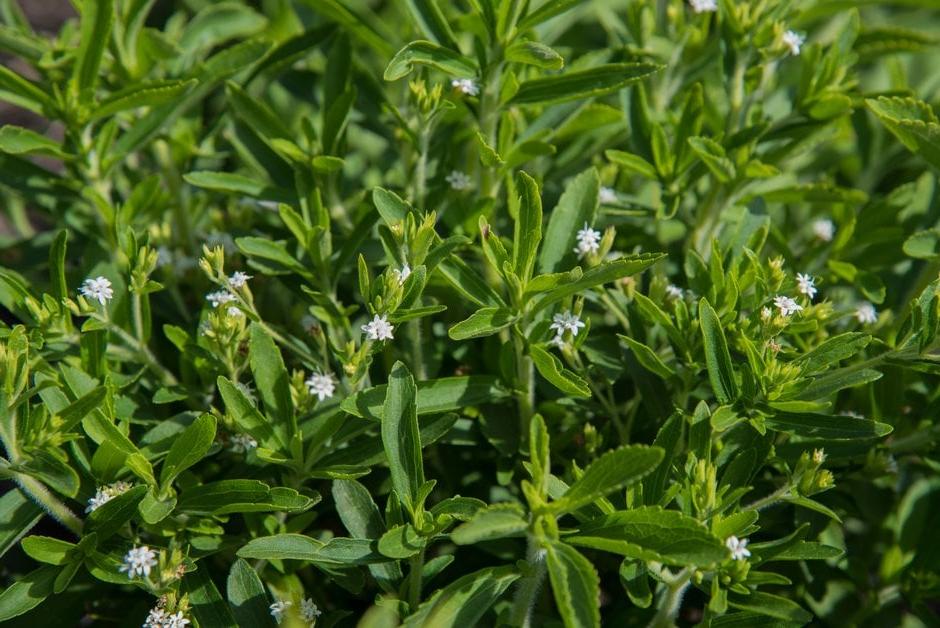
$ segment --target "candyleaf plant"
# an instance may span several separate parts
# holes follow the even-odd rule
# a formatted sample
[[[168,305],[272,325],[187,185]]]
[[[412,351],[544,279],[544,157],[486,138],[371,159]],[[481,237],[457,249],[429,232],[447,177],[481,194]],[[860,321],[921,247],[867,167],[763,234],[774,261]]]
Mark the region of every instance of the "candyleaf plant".
[[[651,626],[940,626],[940,479],[940,338],[940,119],[940,15],[933,0],[843,2],[832,0],[73,0],[58,34],[35,31],[27,17],[41,2],[0,0],[0,184],[0,620],[12,626],[289,627]]]

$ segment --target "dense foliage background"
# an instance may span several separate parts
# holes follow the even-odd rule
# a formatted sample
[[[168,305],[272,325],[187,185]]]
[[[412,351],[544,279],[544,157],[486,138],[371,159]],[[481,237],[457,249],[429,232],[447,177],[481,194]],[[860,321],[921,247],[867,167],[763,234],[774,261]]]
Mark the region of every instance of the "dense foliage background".
[[[940,16],[934,1],[373,0],[75,0],[59,32],[36,31],[29,17],[52,3],[0,0],[0,94],[6,126],[0,127],[0,487],[0,619],[15,625],[269,626],[790,625],[934,626],[940,624],[938,354],[940,99]]]

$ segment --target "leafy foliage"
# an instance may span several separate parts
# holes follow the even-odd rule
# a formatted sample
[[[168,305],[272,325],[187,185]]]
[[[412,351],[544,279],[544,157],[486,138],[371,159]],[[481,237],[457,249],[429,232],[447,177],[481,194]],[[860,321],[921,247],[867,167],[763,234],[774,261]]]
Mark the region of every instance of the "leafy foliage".
[[[3,562],[0,620],[21,626],[37,623],[168,626],[533,626],[937,625],[940,585],[934,529],[938,518],[940,215],[936,8],[931,2],[494,0],[337,1],[83,0],[56,35],[34,30],[19,2],[0,0],[0,98],[11,123],[0,127],[0,556]]]

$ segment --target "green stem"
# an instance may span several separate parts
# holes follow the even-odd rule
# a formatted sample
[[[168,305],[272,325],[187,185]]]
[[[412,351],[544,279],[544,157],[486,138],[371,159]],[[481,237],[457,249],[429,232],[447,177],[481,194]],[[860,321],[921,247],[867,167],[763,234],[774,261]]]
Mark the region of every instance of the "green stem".
[[[415,185],[414,202],[417,208],[423,209],[426,193],[426,176],[428,156],[431,132],[431,126],[430,122],[425,121],[424,126],[419,135],[419,155],[415,175]]]
[[[527,562],[531,571],[521,582],[515,596],[509,624],[517,628],[530,628],[532,611],[535,604],[537,596],[546,573],[546,567],[544,554],[535,541],[533,536],[528,539]]]
[[[119,326],[113,323],[108,317],[98,318],[108,324],[110,331],[112,331],[122,339],[126,343],[136,350],[147,366],[162,378],[165,383],[172,386],[178,383],[176,376],[161,364],[151,350],[136,337],[132,335]]]
[[[421,595],[424,563],[424,550],[421,550],[418,554],[412,557],[410,561],[408,596],[409,605],[412,613],[416,609],[421,599]]]
[[[790,491],[792,487],[790,483],[788,482],[772,493],[747,505],[742,509],[746,510],[760,510],[774,504]]]
[[[16,472],[12,476],[22,490],[50,515],[78,537],[82,536],[83,521],[78,517],[64,504],[55,497],[42,483],[30,476]]]
[[[517,369],[517,398],[519,406],[520,436],[520,446],[524,443],[529,430],[530,421],[535,412],[534,387],[534,367],[531,357],[525,353],[525,343],[516,332],[513,336]]]
[[[675,620],[681,605],[682,599],[686,590],[690,584],[691,571],[687,567],[674,577],[663,582],[666,587],[659,600],[657,613],[650,623],[648,628],[670,628],[676,625]]]

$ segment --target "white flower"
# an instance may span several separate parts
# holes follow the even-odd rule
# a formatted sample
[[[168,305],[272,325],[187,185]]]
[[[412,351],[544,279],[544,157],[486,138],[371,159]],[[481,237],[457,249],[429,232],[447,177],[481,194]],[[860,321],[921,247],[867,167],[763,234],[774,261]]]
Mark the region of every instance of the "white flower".
[[[412,271],[408,263],[407,262],[403,264],[402,269],[393,269],[392,272],[397,279],[400,285],[403,285],[406,280],[410,275]]]
[[[690,0],[690,5],[694,13],[712,12],[716,12],[718,8],[716,0]]]
[[[185,618],[182,612],[178,612],[174,614],[165,615],[161,623],[155,626],[155,628],[185,628],[186,625],[190,624],[189,620]]]
[[[375,315],[373,320],[361,326],[361,330],[366,334],[369,340],[380,340],[393,339],[393,331],[394,327],[388,321],[386,315]]]
[[[666,288],[666,293],[669,298],[676,299],[681,299],[683,295],[683,290],[679,287],[673,284],[669,284]]]
[[[549,328],[555,331],[557,336],[563,335],[566,330],[571,332],[572,336],[577,336],[579,329],[585,327],[585,323],[581,321],[579,316],[573,314],[569,311],[553,315],[553,321]]]
[[[599,191],[598,197],[601,204],[612,204],[618,202],[618,197],[616,191],[610,187],[606,187],[602,186]]]
[[[465,78],[463,79],[453,79],[451,83],[452,87],[464,95],[475,96],[479,94],[479,87],[473,79]]]
[[[452,170],[445,178],[445,179],[453,190],[466,190],[472,188],[472,182],[470,177],[466,173],[456,170]]]
[[[578,243],[574,250],[580,258],[589,253],[596,253],[599,249],[601,235],[600,231],[594,230],[586,222],[583,228],[577,232],[576,236]]]
[[[322,613],[312,599],[306,598],[301,601],[301,618],[312,625]]]
[[[332,397],[335,391],[336,386],[332,374],[314,373],[306,380],[305,383],[311,395],[316,395],[319,401]]]
[[[286,611],[293,603],[289,601],[280,601],[280,600],[271,604],[269,608],[271,616],[275,619],[276,623],[280,624]]]
[[[215,291],[217,292],[212,292],[206,295],[206,299],[209,301],[213,308],[218,308],[219,306],[236,300],[236,296],[227,291]]]
[[[782,37],[783,44],[788,48],[791,55],[798,56],[800,53],[801,47],[805,41],[805,37],[792,30],[787,30]]]
[[[806,274],[798,273],[796,277],[798,285],[798,291],[812,300],[818,291],[815,285],[815,281],[813,277]]]
[[[253,277],[241,271],[236,271],[228,280],[229,286],[233,288],[240,288],[246,285],[247,281]]]
[[[767,307],[762,307],[760,314],[761,320],[765,323],[769,323],[773,315],[771,308]]]
[[[243,316],[243,313],[239,307],[235,306],[229,306],[226,311],[227,315],[233,317]]]
[[[746,547],[748,543],[748,539],[739,539],[735,536],[731,535],[726,541],[726,547],[729,549],[734,560],[742,560],[751,556],[751,552]]]
[[[119,571],[126,573],[128,577],[132,579],[136,576],[140,576],[149,577],[152,568],[157,565],[157,552],[146,546],[135,546],[125,554],[123,564],[119,567]]]
[[[238,433],[231,436],[229,448],[233,453],[247,453],[249,450],[257,448],[258,444],[254,438],[247,434]]]
[[[85,280],[80,289],[80,294],[89,299],[98,301],[100,305],[104,305],[113,298],[112,284],[107,278],[101,276],[94,278],[89,278]]]
[[[161,606],[158,605],[150,610],[148,615],[143,624],[143,628],[163,628],[164,624],[167,619],[167,615]]]
[[[812,231],[817,239],[827,242],[831,242],[834,236],[835,228],[833,221],[826,219],[820,219],[812,222]]]
[[[551,346],[555,347],[561,350],[565,348],[566,344],[562,335],[557,334],[549,340],[547,344]]]
[[[157,261],[156,263],[158,267],[163,267],[169,265],[173,262],[173,252],[165,245],[160,245],[157,249]]]
[[[783,316],[788,317],[794,313],[802,311],[803,307],[795,302],[792,298],[778,295],[778,296],[774,298],[774,304]]]
[[[119,481],[109,485],[105,485],[97,488],[95,495],[88,500],[88,504],[85,510],[86,513],[90,513],[109,501],[113,498],[129,490],[132,486],[130,483]]]
[[[877,322],[877,312],[873,305],[867,301],[858,305],[855,311],[854,316],[860,324],[872,324]]]

